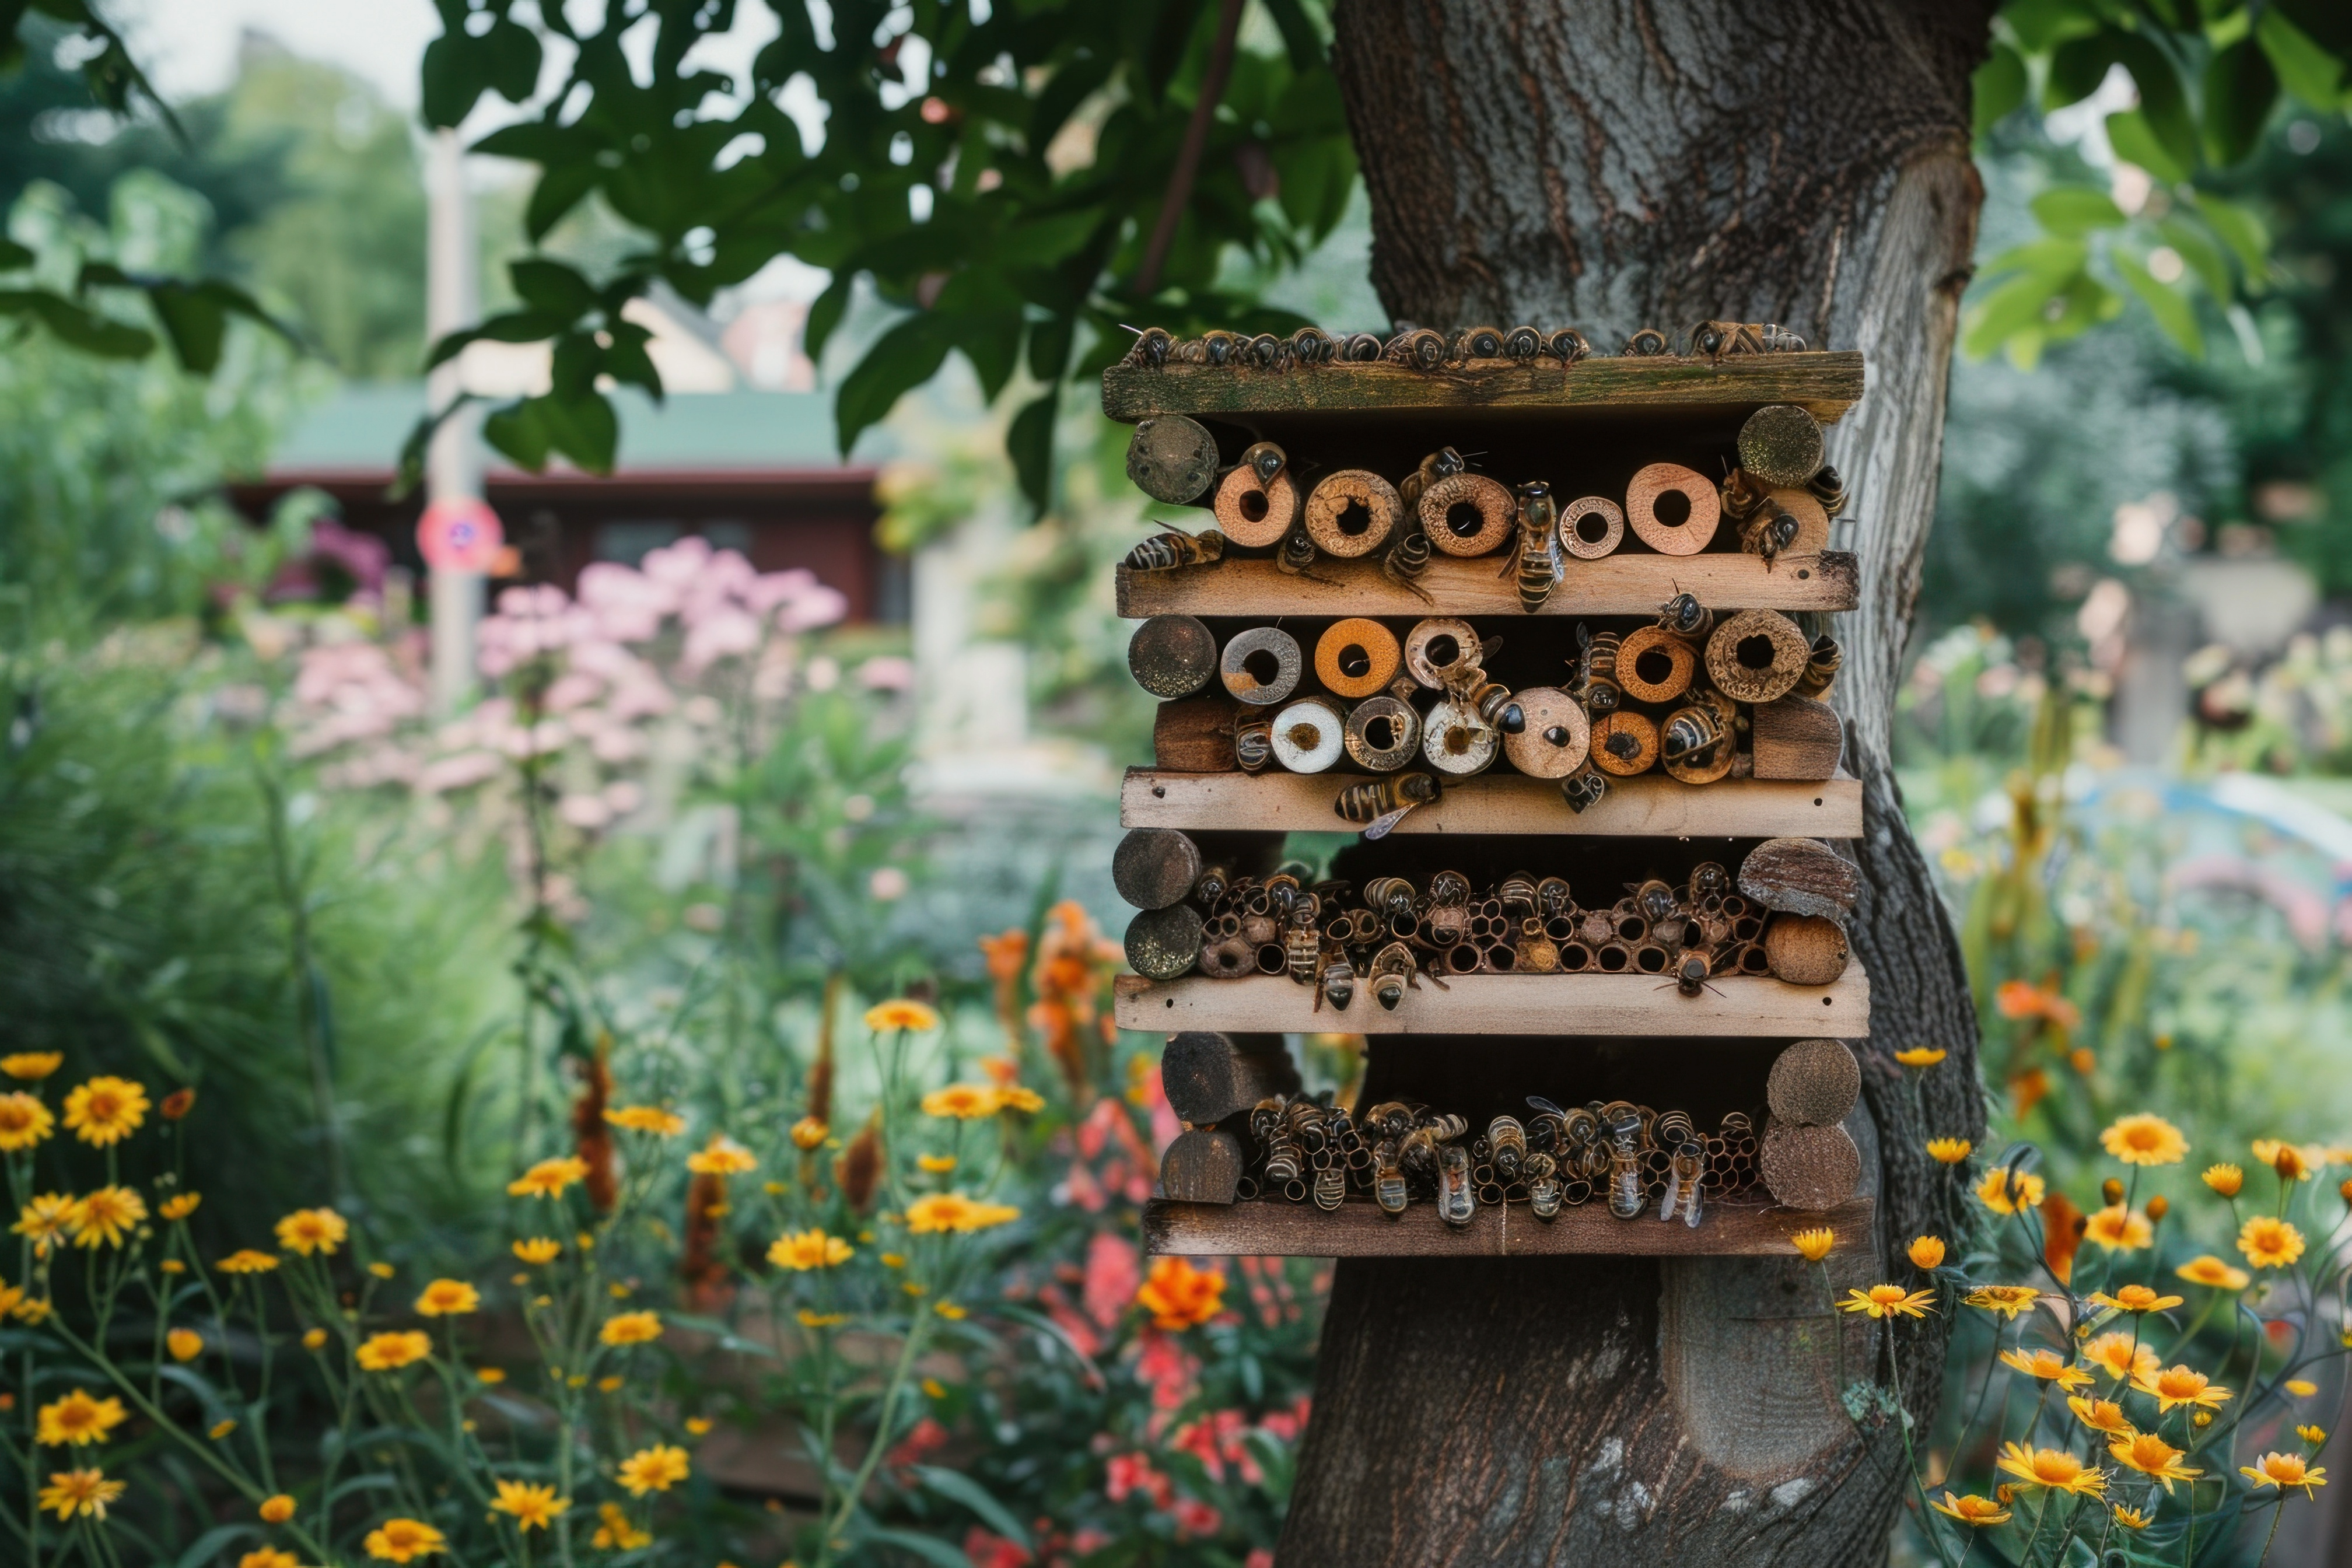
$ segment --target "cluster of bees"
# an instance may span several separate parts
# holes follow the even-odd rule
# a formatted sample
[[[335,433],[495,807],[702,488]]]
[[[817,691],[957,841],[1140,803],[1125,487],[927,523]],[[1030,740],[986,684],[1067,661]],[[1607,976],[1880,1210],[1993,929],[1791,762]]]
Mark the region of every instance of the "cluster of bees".
[[[1443,1220],[1455,1226],[1470,1225],[1479,1206],[1526,1203],[1539,1220],[1601,1196],[1617,1219],[1635,1220],[1654,1202],[1658,1219],[1698,1226],[1704,1193],[1725,1198],[1756,1184],[1758,1137],[1748,1113],[1729,1112],[1714,1134],[1701,1135],[1688,1114],[1615,1100],[1566,1110],[1540,1096],[1528,1096],[1528,1117],[1496,1116],[1475,1139],[1466,1118],[1398,1100],[1373,1105],[1359,1120],[1318,1099],[1276,1097],[1262,1101],[1248,1114],[1250,1161],[1237,1194],[1244,1199],[1277,1196],[1336,1213],[1352,1193],[1368,1194],[1385,1214],[1400,1216],[1415,1198],[1434,1203]]]
[[[1501,639],[1481,637],[1466,620],[1424,617],[1401,639],[1378,621],[1355,617],[1332,624],[1317,641],[1312,664],[1323,690],[1298,696],[1309,662],[1298,641],[1279,626],[1255,626],[1229,637],[1219,654],[1218,677],[1242,707],[1234,730],[1234,760],[1243,771],[1325,772],[1347,762],[1376,776],[1340,789],[1334,810],[1373,840],[1385,837],[1411,810],[1437,801],[1445,781],[1481,774],[1501,758],[1524,774],[1559,780],[1565,803],[1580,814],[1604,797],[1612,780],[1657,769],[1694,785],[1745,775],[1752,761],[1739,741],[1749,726],[1746,706],[1790,694],[1823,698],[1843,664],[1840,645],[1825,634],[1807,644],[1792,620],[1772,610],[1720,617],[1685,592],[1663,605],[1655,623],[1626,633],[1580,626],[1568,685],[1508,689],[1486,669]],[[1780,671],[1750,668],[1741,650],[1755,638],[1795,650]]]
[[[1591,494],[1562,503],[1547,480],[1528,479],[1513,488],[1479,472],[1452,446],[1433,451],[1395,484],[1367,469],[1337,469],[1303,492],[1288,453],[1274,441],[1256,441],[1227,469],[1213,467],[1214,438],[1179,415],[1139,424],[1129,470],[1157,499],[1195,500],[1215,481],[1214,506],[1220,526],[1194,533],[1167,531],[1137,544],[1125,560],[1133,572],[1170,571],[1220,563],[1232,546],[1272,549],[1279,571],[1318,582],[1320,560],[1378,557],[1382,575],[1427,600],[1422,581],[1435,552],[1468,558],[1501,553],[1500,579],[1515,577],[1521,608],[1537,614],[1570,574],[1569,560],[1592,561],[1616,552],[1628,531],[1663,554],[1683,555],[1705,551],[1726,518],[1736,527],[1740,549],[1770,563],[1790,551],[1818,551],[1826,545],[1828,521],[1844,510],[1847,492],[1835,468],[1825,462],[1820,424],[1801,406],[1775,404],[1752,415],[1738,437],[1740,462],[1718,483],[1679,463],[1655,462],[1636,471],[1622,500]],[[1176,471],[1138,455],[1171,440],[1164,426],[1182,421],[1191,447],[1212,455]],[[1681,515],[1669,521],[1659,503],[1680,497]]]
[[[1528,324],[1507,329],[1475,326],[1450,334],[1402,323],[1388,340],[1366,331],[1335,336],[1311,325],[1286,336],[1212,331],[1196,339],[1180,341],[1163,328],[1140,331],[1122,363],[1156,369],[1171,363],[1280,372],[1334,364],[1386,363],[1430,372],[1486,360],[1569,365],[1591,355],[1587,337],[1572,327],[1545,332]],[[1805,339],[1775,324],[1710,321],[1698,323],[1685,335],[1689,354],[1715,362],[1736,355],[1805,351]],[[1621,353],[1641,357],[1670,354],[1674,345],[1664,332],[1649,327],[1633,333]]]
[[[1717,974],[1769,973],[1762,938],[1767,912],[1751,907],[1720,863],[1704,862],[1680,888],[1655,878],[1626,886],[1626,895],[1607,907],[1579,908],[1564,878],[1514,874],[1479,899],[1459,871],[1439,871],[1422,889],[1393,874],[1370,879],[1360,892],[1343,879],[1304,885],[1297,871],[1286,868],[1260,882],[1211,868],[1200,879],[1192,898],[1204,911],[1199,973],[1218,980],[1278,973],[1316,988],[1316,1012],[1327,1002],[1344,1013],[1361,986],[1383,1010],[1393,1011],[1424,974],[1442,991],[1447,975],[1475,973],[1645,973],[1695,998]]]

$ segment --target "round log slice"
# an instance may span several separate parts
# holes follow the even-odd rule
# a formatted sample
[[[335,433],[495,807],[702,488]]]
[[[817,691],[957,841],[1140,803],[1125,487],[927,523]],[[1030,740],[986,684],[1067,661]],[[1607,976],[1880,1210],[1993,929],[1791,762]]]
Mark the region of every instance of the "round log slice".
[[[1676,700],[1689,688],[1696,671],[1697,651],[1687,640],[1654,625],[1642,626],[1623,635],[1616,658],[1615,678],[1626,697],[1643,702],[1664,703]]]
[[[1720,622],[1708,640],[1706,656],[1708,673],[1716,688],[1737,701],[1751,704],[1768,703],[1789,693],[1803,673],[1811,654],[1811,643],[1790,617],[1774,610],[1747,610]]]
[[[1335,622],[1318,640],[1315,652],[1316,675],[1325,689],[1337,696],[1352,700],[1384,692],[1396,675],[1402,657],[1397,637],[1380,622],[1361,617],[1352,617]]]
[[[1217,675],[1218,651],[1215,637],[1202,620],[1186,614],[1154,616],[1141,624],[1131,637],[1128,656],[1131,675],[1146,691],[1163,700],[1188,697],[1204,689]]]
[[[1489,554],[1502,547],[1516,528],[1516,500],[1509,489],[1496,480],[1478,474],[1460,473],[1436,481],[1424,490],[1418,508],[1424,530],[1436,550],[1454,556],[1469,557]]]
[[[1824,458],[1823,436],[1819,423],[1808,410],[1793,405],[1771,405],[1759,409],[1745,422],[1737,441],[1740,466],[1768,486],[1801,486],[1820,468]]]
[[[1615,501],[1601,496],[1585,496],[1571,501],[1559,513],[1559,534],[1563,548],[1571,555],[1580,559],[1599,559],[1615,552],[1622,542],[1626,527],[1624,511]]]
[[[1135,428],[1127,455],[1127,475],[1148,497],[1171,504],[1190,504],[1206,492],[1215,477],[1219,456],[1214,437],[1201,424],[1182,415],[1161,415],[1141,420]]]
[[[1774,915],[1766,929],[1763,944],[1772,973],[1783,981],[1802,985],[1828,985],[1841,978],[1850,961],[1849,944],[1843,929],[1832,919],[1781,913]]]
[[[1338,559],[1355,559],[1372,553],[1386,544],[1403,509],[1396,489],[1380,475],[1363,469],[1343,469],[1330,474],[1316,485],[1307,502],[1304,526],[1316,545],[1325,553]]]
[[[1672,463],[1654,463],[1639,470],[1629,484],[1625,510],[1628,523],[1638,537],[1660,553],[1677,556],[1699,553],[1710,543],[1720,518],[1720,500],[1717,487],[1695,470]],[[1681,498],[1678,502],[1665,500],[1669,495]]]
[[[1524,688],[1514,695],[1528,721],[1523,731],[1505,736],[1504,750],[1512,765],[1523,773],[1543,778],[1563,778],[1581,768],[1589,753],[1591,723],[1582,705],[1568,693],[1554,688]]]
[[[1247,466],[1230,469],[1217,489],[1213,505],[1219,529],[1232,544],[1251,547],[1270,546],[1279,542],[1298,516],[1299,495],[1287,469],[1278,472],[1271,486],[1263,485]]]
[[[1842,1122],[1858,1099],[1861,1086],[1860,1071],[1853,1052],[1840,1041],[1811,1038],[1794,1043],[1780,1053],[1769,1074],[1767,1092],[1769,1108],[1776,1120],[1801,1126],[1832,1126]]]
[[[1796,1126],[1775,1120],[1768,1127],[1759,1156],[1759,1174],[1775,1201],[1788,1207],[1816,1212],[1833,1208],[1851,1198],[1860,1181],[1860,1155],[1852,1138],[1842,1126]]]

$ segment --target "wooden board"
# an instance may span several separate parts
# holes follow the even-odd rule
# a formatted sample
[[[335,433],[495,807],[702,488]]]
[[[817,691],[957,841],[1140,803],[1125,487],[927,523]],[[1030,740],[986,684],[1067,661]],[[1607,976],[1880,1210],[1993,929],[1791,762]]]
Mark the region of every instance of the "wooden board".
[[[1392,1219],[1368,1198],[1352,1197],[1335,1213],[1276,1199],[1219,1205],[1151,1201],[1145,1209],[1142,1236],[1148,1254],[1199,1257],[1300,1256],[1312,1257],[1509,1257],[1573,1254],[1610,1256],[1798,1256],[1788,1238],[1797,1231],[1824,1225],[1834,1228],[1837,1252],[1867,1248],[1874,1233],[1874,1204],[1864,1197],[1820,1213],[1751,1205],[1703,1205],[1698,1226],[1656,1220],[1654,1205],[1636,1220],[1619,1220],[1600,1201],[1563,1209],[1551,1222],[1538,1221],[1526,1205],[1482,1205],[1470,1224],[1458,1229],[1444,1224],[1431,1203],[1417,1203]]]
[[[1204,416],[1406,413],[1420,415],[1434,410],[1521,411],[1558,416],[1601,410],[1722,411],[1777,403],[1799,403],[1825,423],[1840,418],[1864,393],[1864,356],[1853,351],[1734,356],[1718,362],[1675,356],[1595,356],[1575,363],[1483,362],[1426,372],[1383,363],[1272,372],[1191,364],[1109,367],[1103,374],[1103,408],[1111,419],[1131,422],[1157,414]]]
[[[1858,781],[1847,777],[1814,782],[1727,780],[1706,785],[1686,785],[1661,773],[1612,781],[1607,796],[1580,814],[1568,808],[1557,782],[1517,774],[1491,774],[1449,784],[1438,803],[1410,812],[1392,831],[1397,834],[1625,837],[1860,837],[1862,831],[1862,795]],[[1124,827],[1279,832],[1352,830],[1332,808],[1338,792],[1365,775],[1175,772],[1130,767],[1121,786],[1120,816]]]
[[[1116,1018],[1120,1027],[1160,1034],[1192,1030],[1551,1037],[1861,1037],[1868,1033],[1869,986],[1857,963],[1831,987],[1799,987],[1768,977],[1735,976],[1716,980],[1696,998],[1682,996],[1671,982],[1648,974],[1469,974],[1445,977],[1449,991],[1440,991],[1426,974],[1393,1012],[1380,1008],[1362,984],[1346,1013],[1313,1006],[1318,991],[1276,974],[1223,980],[1197,975],[1160,983],[1128,973],[1116,979]]]
[[[1420,583],[1428,599],[1384,576],[1377,561],[1318,561],[1316,580],[1282,574],[1272,559],[1229,559],[1214,564],[1153,572],[1117,568],[1118,614],[1132,619],[1169,614],[1261,618],[1297,616],[1423,617],[1433,616],[1523,616],[1514,577],[1497,575],[1499,557],[1433,559]],[[1565,580],[1538,613],[1548,616],[1657,615],[1661,605],[1686,591],[1715,610],[1849,611],[1858,603],[1857,560],[1852,552],[1833,552],[1767,563],[1758,556],[1718,552],[1679,557],[1622,552],[1597,561],[1570,561]]]

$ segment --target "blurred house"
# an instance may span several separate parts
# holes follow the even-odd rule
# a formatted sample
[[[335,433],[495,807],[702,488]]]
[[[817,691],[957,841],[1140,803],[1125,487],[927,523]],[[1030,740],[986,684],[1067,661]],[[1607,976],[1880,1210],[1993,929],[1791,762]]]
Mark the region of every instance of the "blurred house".
[[[501,520],[509,549],[494,584],[551,582],[571,589],[583,566],[597,560],[635,563],[649,550],[691,533],[743,552],[761,572],[803,567],[848,597],[852,621],[904,623],[909,611],[906,564],[877,548],[874,481],[886,437],[876,430],[847,463],[836,452],[830,396],[818,392],[799,343],[799,305],[755,305],[722,331],[681,300],[637,300],[628,314],[654,332],[648,349],[669,394],[661,405],[631,388],[614,393],[621,427],[617,471],[601,478],[560,466],[531,475],[490,454],[484,491]],[[256,520],[295,488],[312,487],[333,498],[348,528],[383,540],[395,563],[421,573],[414,532],[422,494],[394,501],[388,494],[399,449],[427,405],[421,384],[349,384],[289,434],[262,478],[231,487],[232,501]],[[547,346],[475,343],[461,359],[467,388],[489,398],[529,395],[548,384]]]

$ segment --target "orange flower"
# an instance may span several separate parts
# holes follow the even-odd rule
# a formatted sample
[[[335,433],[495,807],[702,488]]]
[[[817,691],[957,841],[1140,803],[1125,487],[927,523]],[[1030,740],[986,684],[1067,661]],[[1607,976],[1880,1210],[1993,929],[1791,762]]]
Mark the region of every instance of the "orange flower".
[[[194,1088],[183,1087],[166,1096],[159,1109],[159,1114],[165,1121],[177,1121],[184,1119],[192,1111],[196,1097]]]
[[[2105,1473],[2095,1467],[2087,1467],[2073,1454],[2058,1448],[2031,1448],[2014,1441],[2004,1444],[1998,1468],[2018,1478],[2023,1483],[2076,1494],[2096,1494],[2105,1490]]]
[[[2127,1437],[2137,1435],[2137,1429],[2128,1419],[2122,1406],[2118,1403],[2073,1395],[2067,1399],[2067,1405],[2085,1426],[2095,1431],[2111,1436]]]
[[[168,1222],[181,1221],[194,1212],[201,1203],[201,1194],[194,1192],[185,1192],[174,1195],[164,1202],[159,1211],[162,1218]]]
[[[684,1131],[687,1122],[682,1116],[657,1107],[648,1106],[625,1106],[606,1109],[603,1113],[604,1119],[609,1124],[627,1130],[647,1132],[665,1137],[673,1136]]]
[[[1935,1299],[1934,1290],[1906,1292],[1900,1286],[1882,1283],[1867,1289],[1849,1289],[1847,1300],[1837,1303],[1843,1311],[1866,1314],[1873,1319],[1904,1316],[1925,1318],[1932,1309]]]
[[[2240,1467],[2241,1473],[2249,1478],[2254,1487],[2272,1486],[2284,1489],[2302,1488],[2309,1498],[2315,1498],[2315,1488],[2326,1484],[2324,1467],[2309,1465],[2302,1456],[2271,1451],[2263,1455],[2253,1467]]]
[[[1790,1238],[1792,1245],[1808,1261],[1820,1262],[1835,1245],[1835,1236],[1833,1230],[1828,1227],[1814,1227],[1794,1233]]]
[[[2054,978],[2040,987],[2018,980],[2006,981],[1997,989],[1996,1006],[2003,1016],[2014,1020],[2043,1018],[2063,1030],[2072,1031],[2080,1022],[2079,1007],[2058,993]]]
[[[686,1163],[688,1170],[698,1174],[725,1175],[747,1173],[757,1168],[757,1159],[745,1148],[722,1133],[714,1133],[704,1149],[688,1156]]]
[[[205,1348],[202,1335],[195,1331],[182,1327],[170,1330],[166,1336],[166,1348],[175,1361],[184,1363],[196,1358]]]
[[[2154,1375],[2160,1365],[2159,1358],[2153,1348],[2145,1344],[2136,1344],[2134,1335],[2118,1331],[2101,1334],[2084,1345],[2082,1354],[2085,1362],[2102,1368],[2111,1376],[2119,1381]]]
[[[280,1260],[274,1255],[246,1247],[218,1260],[215,1267],[221,1272],[236,1275],[259,1274],[277,1269]]]
[[[1153,1315],[1154,1325],[1168,1331],[1180,1331],[1208,1322],[1221,1311],[1225,1278],[1220,1271],[1196,1269],[1186,1258],[1164,1257],[1155,1259],[1146,1282],[1137,1290],[1136,1301]]]
[[[1894,1051],[1894,1059],[1902,1066],[1922,1070],[1938,1064],[1946,1058],[1948,1053],[1944,1047],[1915,1047]]]
[[[1940,1137],[1927,1141],[1925,1150],[1939,1163],[1948,1165],[1955,1165],[1966,1160],[1975,1147],[1970,1140],[1955,1137]]]
[[[439,1553],[446,1550],[446,1541],[441,1531],[424,1521],[404,1518],[393,1518],[366,1535],[363,1547],[371,1557],[404,1564],[419,1556]]]
[[[2242,1252],[2255,1268],[2284,1268],[2291,1266],[2303,1255],[2305,1243],[2301,1232],[2289,1222],[2269,1216],[2258,1215],[2244,1222],[2236,1242]]]
[[[2026,1208],[2039,1207],[2044,1201],[2046,1187],[2042,1176],[2032,1173],[2018,1173],[2013,1176],[2008,1167],[1996,1167],[1986,1172],[1975,1189],[1979,1200],[1996,1214],[2011,1215]]]
[[[970,1234],[1018,1219],[1020,1210],[1012,1206],[974,1201],[960,1193],[925,1194],[907,1206],[905,1216],[908,1228],[914,1235],[947,1233]]]
[[[297,1500],[289,1495],[280,1493],[266,1498],[257,1509],[258,1515],[268,1523],[283,1523],[297,1512]]]
[[[276,1232],[281,1247],[303,1256],[332,1256],[348,1237],[348,1224],[341,1215],[331,1207],[295,1210],[277,1223]]]
[[[33,1094],[19,1090],[0,1095],[0,1152],[16,1152],[33,1148],[50,1134],[54,1126],[54,1118],[47,1106]]]
[[[2312,1180],[2326,1160],[2326,1150],[2316,1146],[2305,1148],[2277,1140],[2259,1139],[2252,1142],[2251,1149],[2255,1160],[2273,1168],[2282,1180]]]
[[[2138,1434],[2110,1445],[2110,1455],[2120,1463],[2160,1482],[2168,1495],[2175,1480],[2190,1480],[2205,1472],[2181,1464],[2185,1451],[2171,1447],[2155,1434]]]
[[[2147,1287],[2136,1284],[2119,1286],[2114,1292],[2095,1292],[2088,1298],[2093,1302],[2119,1310],[2138,1312],[2164,1310],[2182,1303],[2183,1298],[2176,1295],[2163,1296]]]
[[[829,1128],[826,1122],[814,1117],[803,1117],[793,1124],[790,1131],[790,1138],[796,1148],[805,1152],[813,1151],[822,1146],[829,1137]]]
[[[1002,1091],[991,1086],[970,1084],[953,1084],[924,1095],[919,1106],[924,1114],[941,1119],[974,1120],[994,1115],[1004,1104]]]
[[[37,1409],[37,1439],[40,1445],[81,1447],[110,1440],[111,1429],[127,1419],[127,1413],[118,1397],[96,1398],[78,1387],[61,1398]]]
[[[2230,1389],[2212,1384],[2207,1375],[2181,1364],[2136,1375],[2132,1383],[2135,1388],[2158,1398],[2160,1415],[2184,1405],[2214,1408],[2234,1396]]]
[[[38,1081],[55,1073],[62,1065],[63,1054],[58,1052],[20,1052],[0,1057],[0,1073],[21,1081]]]
[[[2207,1168],[2202,1173],[2202,1181],[2214,1192],[2226,1198],[2234,1198],[2242,1188],[2243,1173],[2242,1167],[2232,1163],[2219,1163]]]
[[[1933,1270],[1944,1262],[1947,1251],[1946,1244],[1938,1237],[1929,1235],[1916,1237],[1908,1248],[1907,1255],[1914,1266],[1924,1270]]]
[[[1984,1528],[2006,1522],[2012,1517],[2011,1512],[1991,1500],[1974,1494],[1958,1498],[1947,1489],[1943,1501],[1932,1504],[1937,1510],[1972,1527]]]
[[[574,1155],[541,1160],[508,1185],[509,1195],[557,1198],[571,1185],[586,1178],[590,1169],[585,1162]]]
[[[2032,1351],[2010,1350],[2001,1352],[1999,1359],[2004,1364],[2042,1380],[2054,1382],[2063,1392],[2087,1385],[2093,1381],[2091,1373],[2083,1368],[2073,1364],[2055,1352],[2045,1348],[2038,1348]]]
[[[362,1369],[373,1372],[395,1371],[426,1358],[431,1352],[431,1339],[421,1331],[377,1332],[360,1344],[355,1352],[355,1359]]]
[[[915,1032],[926,1032],[940,1027],[940,1017],[932,1008],[921,1003],[905,999],[898,999],[879,1004],[866,1011],[864,1021],[869,1031],[879,1033],[895,1030]]]
[[[542,1237],[518,1240],[512,1244],[512,1251],[519,1259],[530,1265],[541,1266],[551,1262],[561,1254],[562,1244],[555,1239]]]
[[[819,1227],[802,1232],[784,1234],[769,1247],[767,1258],[777,1267],[801,1272],[831,1268],[848,1261],[856,1251],[844,1238],[831,1236]]]
[[[1991,1285],[1979,1288],[1965,1298],[1965,1304],[1998,1313],[2012,1321],[2038,1301],[2041,1294],[2035,1287],[2018,1285]]]
[[[658,1314],[651,1310],[618,1314],[604,1322],[600,1331],[599,1340],[607,1346],[624,1346],[649,1342],[661,1337],[663,1329]]]

